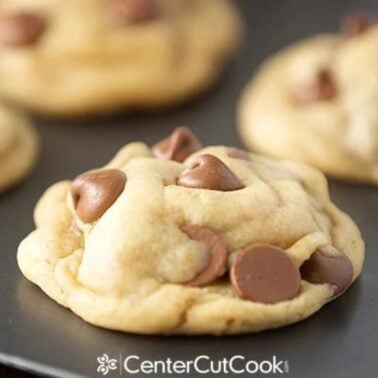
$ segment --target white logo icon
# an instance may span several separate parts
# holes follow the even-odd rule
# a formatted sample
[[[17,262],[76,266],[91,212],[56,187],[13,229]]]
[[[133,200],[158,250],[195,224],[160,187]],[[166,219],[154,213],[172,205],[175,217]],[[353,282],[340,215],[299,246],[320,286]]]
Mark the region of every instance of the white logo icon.
[[[117,360],[115,359],[110,359],[108,355],[104,353],[101,357],[97,357],[97,360],[99,364],[97,371],[98,373],[102,373],[104,376],[108,374],[110,370],[116,370],[117,368]]]

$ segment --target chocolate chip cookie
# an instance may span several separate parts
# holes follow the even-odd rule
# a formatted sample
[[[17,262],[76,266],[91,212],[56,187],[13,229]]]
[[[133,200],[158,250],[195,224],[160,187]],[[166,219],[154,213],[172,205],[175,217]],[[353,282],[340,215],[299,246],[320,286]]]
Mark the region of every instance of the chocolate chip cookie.
[[[7,98],[36,111],[56,115],[76,115],[98,113],[120,109],[153,108],[163,107],[186,100],[204,90],[214,82],[239,44],[241,32],[240,16],[230,0],[92,0],[2,0],[0,4],[0,77],[2,81],[1,94]]]
[[[233,148],[222,146],[202,148],[199,140],[187,128],[177,128],[171,136],[151,147],[141,143],[132,143],[124,147],[109,164],[79,176],[73,182],[65,181],[55,184],[43,195],[35,211],[36,229],[19,245],[18,260],[20,269],[28,279],[41,287],[48,295],[92,324],[111,329],[146,334],[230,334],[259,331],[282,326],[302,320],[345,291],[360,274],[364,257],[364,245],[358,229],[351,219],[334,205],[329,197],[326,179],[319,171],[299,163],[273,160]]]
[[[327,34],[316,36],[300,42],[278,53],[264,63],[246,89],[240,103],[239,114],[240,133],[246,145],[253,150],[278,158],[287,158],[307,163],[320,169],[329,175],[352,181],[378,184],[378,24],[372,15],[350,15],[342,22],[342,31],[338,34]]]
[[[0,192],[17,183],[29,173],[35,162],[38,149],[38,142],[37,137],[29,121],[20,113],[0,103]]]

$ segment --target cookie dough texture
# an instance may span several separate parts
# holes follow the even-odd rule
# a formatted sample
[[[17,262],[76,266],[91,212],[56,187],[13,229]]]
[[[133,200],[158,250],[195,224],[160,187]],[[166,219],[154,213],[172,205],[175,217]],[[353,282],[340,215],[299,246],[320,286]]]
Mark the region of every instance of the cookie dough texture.
[[[2,91],[3,96],[36,111],[56,115],[76,115],[98,113],[120,109],[149,108],[164,107],[187,99],[206,89],[219,75],[240,41],[240,17],[230,0],[156,0],[157,18],[135,22],[121,22],[111,9],[116,0],[3,0],[0,4],[0,12],[7,14],[27,12],[44,18],[46,25],[37,41],[26,45],[0,47],[0,76],[3,80]],[[135,4],[139,1],[125,1]]]
[[[38,149],[38,143],[36,134],[27,120],[20,114],[4,105],[0,105],[0,192],[17,183],[30,171],[35,162]]]
[[[274,157],[292,159],[310,164],[333,176],[343,179],[378,184],[378,24],[351,38],[339,35],[320,35],[298,43],[278,53],[264,63],[246,89],[240,103],[239,114],[240,133],[246,145],[251,149]],[[292,96],[295,91],[311,83],[319,72],[326,69],[335,85],[335,96],[304,104],[298,104]]]
[[[259,331],[286,325],[308,317],[333,298],[334,288],[328,284],[314,284],[301,280],[299,292],[292,299],[269,304],[240,299],[234,291],[227,274],[207,286],[195,287],[186,284],[203,269],[206,245],[189,237],[183,230],[188,225],[210,228],[221,236],[228,250],[228,269],[238,251],[252,243],[269,243],[284,249],[298,267],[318,249],[331,256],[342,252],[353,264],[353,280],[360,274],[364,256],[364,246],[358,229],[349,217],[334,206],[329,197],[326,180],[318,171],[298,163],[276,161],[250,154],[250,160],[229,157],[230,149],[222,146],[205,148],[188,157],[183,163],[155,158],[150,148],[141,143],[133,143],[124,147],[105,168],[124,172],[127,178],[124,190],[99,219],[91,223],[84,223],[75,212],[71,195],[71,181],[59,182],[48,189],[39,202],[35,211],[36,230],[23,240],[18,249],[18,262],[22,273],[55,300],[94,325],[117,330],[148,334],[230,334]],[[177,186],[177,179],[187,166],[200,154],[210,154],[220,159],[241,181],[244,187],[237,190],[223,191]]]

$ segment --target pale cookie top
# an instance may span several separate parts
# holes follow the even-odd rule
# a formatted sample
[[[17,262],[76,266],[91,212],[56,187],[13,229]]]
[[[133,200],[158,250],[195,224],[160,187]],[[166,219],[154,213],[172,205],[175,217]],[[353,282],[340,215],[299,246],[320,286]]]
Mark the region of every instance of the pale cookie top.
[[[0,136],[1,134],[0,141],[0,157],[5,154],[9,153],[10,148],[13,144],[17,138],[18,128],[15,124],[17,125],[19,122],[15,114],[8,109],[2,105],[0,105]]]
[[[19,266],[26,277],[40,286],[47,294],[91,323],[113,329],[142,333],[235,333],[261,330],[295,322],[310,315],[336,295],[341,294],[360,273],[363,261],[364,247],[359,231],[350,218],[335,207],[329,199],[326,180],[318,171],[298,163],[276,161],[224,146],[201,148],[200,142],[188,129],[179,128],[167,139],[150,148],[142,143],[132,143],[124,147],[108,165],[80,176],[72,182],[61,182],[53,186],[44,194],[35,211],[36,230],[21,243],[18,254]]]
[[[68,114],[97,112],[125,107],[155,107],[183,100],[208,86],[218,75],[231,54],[239,44],[240,34],[240,19],[232,3],[225,0],[2,0],[0,4],[0,76],[4,81],[2,88],[3,95],[34,109],[45,112]]]
[[[35,161],[38,147],[37,138],[28,120],[21,114],[15,110],[8,107],[0,103],[0,192],[18,182],[31,168]]]
[[[332,175],[353,180],[362,180],[378,184],[378,24],[367,25],[368,20],[350,17],[345,21],[344,34],[319,35],[300,42],[278,53],[264,63],[246,90],[240,105],[240,121],[241,133],[247,145],[256,150],[280,158],[288,158],[308,163]]]

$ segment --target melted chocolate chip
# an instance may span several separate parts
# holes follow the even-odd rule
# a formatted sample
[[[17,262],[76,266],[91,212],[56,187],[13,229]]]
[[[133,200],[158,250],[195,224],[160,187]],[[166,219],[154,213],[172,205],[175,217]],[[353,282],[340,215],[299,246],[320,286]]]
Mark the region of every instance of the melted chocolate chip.
[[[208,253],[210,254],[209,262],[205,269],[201,272],[193,279],[186,284],[191,286],[204,286],[209,284],[224,274],[226,269],[227,255],[227,249],[221,237],[215,232],[209,228],[191,225],[186,225],[181,228],[188,236],[189,238],[206,244]]]
[[[231,268],[230,275],[232,284],[238,295],[242,298],[258,302],[269,303],[274,303],[290,299],[297,295],[300,289],[301,280],[298,268],[296,266],[285,251],[275,246],[263,244],[258,244],[245,247],[236,257]]]
[[[312,83],[297,88],[294,94],[295,100],[300,104],[306,104],[311,103],[322,100],[328,100],[336,96],[337,92],[335,84],[331,74],[328,70],[324,69],[318,72],[315,77]]]
[[[71,191],[74,207],[79,217],[83,222],[90,223],[95,221],[102,216],[105,212],[117,199],[124,189],[126,182],[126,176],[122,171],[114,169],[108,169],[84,174],[76,178],[73,183]]]
[[[111,14],[115,20],[123,24],[134,24],[147,22],[155,19],[159,17],[160,12],[157,0],[110,0],[109,6]]]
[[[40,15],[32,13],[20,12],[21,13],[0,14],[0,45],[5,46],[21,46],[30,45],[36,43],[42,35],[46,27],[45,19]]]
[[[221,191],[231,191],[241,189],[244,187],[239,179],[223,162],[213,155],[206,154],[200,155],[194,159],[191,163],[181,174],[177,181],[178,185],[191,188],[205,189]]]
[[[352,282],[353,278],[353,267],[349,259],[345,255],[335,256],[327,256],[319,251],[315,251],[308,260],[303,263],[300,269],[301,273],[303,279],[312,283],[319,284],[329,283],[335,286],[335,295],[340,294],[348,288]]]
[[[378,18],[371,15],[360,13],[352,13],[345,16],[342,21],[341,26],[341,30],[344,35],[348,37],[354,37],[363,33],[367,30],[372,26],[378,23]]]
[[[201,148],[201,144],[197,138],[188,128],[184,127],[179,127],[166,139],[163,140],[152,147],[153,152],[157,158],[166,159],[182,162],[189,156],[193,153],[197,151]]]

